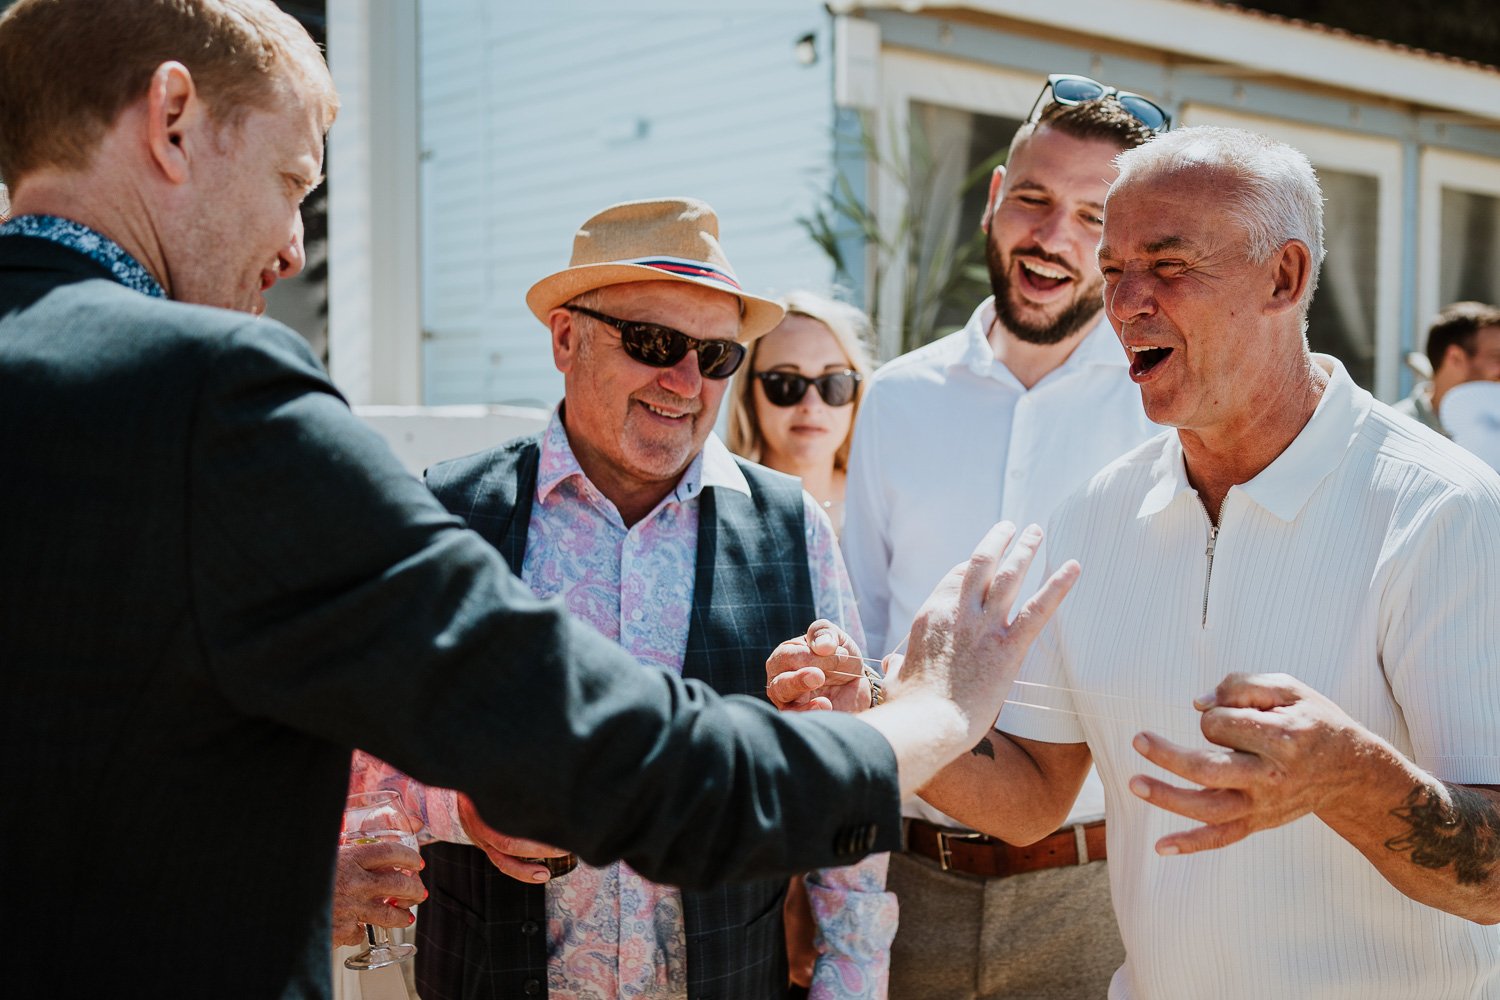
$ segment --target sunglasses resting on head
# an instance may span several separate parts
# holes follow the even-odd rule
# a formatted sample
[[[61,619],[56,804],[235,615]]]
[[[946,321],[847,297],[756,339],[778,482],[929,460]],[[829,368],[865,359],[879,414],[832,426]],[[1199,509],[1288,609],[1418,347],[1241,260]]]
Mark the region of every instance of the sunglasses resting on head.
[[[1071,74],[1051,74],[1027,118],[1028,122],[1037,122],[1051,105],[1074,106],[1112,96],[1126,111],[1154,133],[1168,131],[1172,121],[1171,116],[1160,106],[1144,96],[1105,85],[1088,77]],[[1051,101],[1045,100],[1050,90]]]

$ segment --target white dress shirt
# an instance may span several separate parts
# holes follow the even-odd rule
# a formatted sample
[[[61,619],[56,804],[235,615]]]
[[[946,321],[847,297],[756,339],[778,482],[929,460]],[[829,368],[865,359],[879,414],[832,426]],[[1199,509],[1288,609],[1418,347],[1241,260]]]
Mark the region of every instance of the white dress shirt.
[[[1103,317],[1062,364],[1028,390],[994,354],[987,336],[995,317],[993,299],[986,299],[960,331],[887,363],[871,377],[856,424],[846,492],[846,522],[841,541],[872,656],[889,653],[904,637],[923,600],[954,565],[965,560],[984,533],[998,520],[1045,525],[1056,505],[1102,467],[1161,430],[1145,418],[1138,388],[1129,380],[1126,355]],[[1085,822],[1103,814],[1102,790],[1092,775],[1069,822]],[[904,812],[948,826],[963,826],[927,804],[912,800]],[[1043,580],[1044,551],[1038,557],[1022,591],[1027,597]]]
[[[1205,746],[1191,702],[1231,672],[1287,672],[1304,681],[1442,781],[1500,784],[1500,477],[1463,450],[1372,399],[1332,358],[1318,357],[1332,377],[1313,417],[1289,447],[1252,481],[1228,491],[1216,533],[1187,477],[1177,434],[1163,434],[1112,465],[1062,505],[1052,523],[1050,563],[1079,558],[1084,573],[1026,660],[1021,679],[1055,686],[1030,692],[1054,711],[1005,707],[999,729],[1048,742],[1087,742],[1106,789],[1111,892],[1129,957],[1111,986],[1110,998],[1303,997],[1379,1000],[1500,998],[1500,928],[1479,925],[1411,900],[1389,884],[1356,849],[1312,815],[1215,851],[1177,857],[1156,856],[1155,840],[1196,824],[1138,800],[1126,786],[1137,772],[1184,784],[1131,749],[1133,734],[1148,728],[1192,748]]]

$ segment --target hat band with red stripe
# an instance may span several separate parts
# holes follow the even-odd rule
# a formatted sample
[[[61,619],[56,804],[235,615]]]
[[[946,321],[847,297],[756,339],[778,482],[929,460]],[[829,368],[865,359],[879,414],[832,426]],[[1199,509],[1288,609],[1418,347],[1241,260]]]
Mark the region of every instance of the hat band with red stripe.
[[[737,291],[741,291],[741,286],[733,275],[706,262],[672,257],[649,257],[615,261],[611,263],[635,265],[649,267],[682,276],[707,279],[721,283]]]

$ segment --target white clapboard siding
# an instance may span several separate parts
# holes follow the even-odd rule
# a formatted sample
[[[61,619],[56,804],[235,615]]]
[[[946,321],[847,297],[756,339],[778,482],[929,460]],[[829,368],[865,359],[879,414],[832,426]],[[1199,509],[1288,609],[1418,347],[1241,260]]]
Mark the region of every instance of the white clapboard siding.
[[[424,0],[420,8],[422,175],[422,285],[426,403],[553,403],[562,394],[545,330],[524,306],[524,293],[535,280],[566,264],[574,230],[593,213],[616,201],[664,195],[693,195],[709,201],[720,215],[724,246],[747,290],[773,294],[799,287],[827,288],[833,268],[794,221],[810,212],[829,180],[832,106],[829,17],[817,0],[758,0],[738,5],[659,0],[646,4],[553,2],[524,7],[509,0]],[[819,60],[809,67],[794,59],[794,43],[814,32]]]

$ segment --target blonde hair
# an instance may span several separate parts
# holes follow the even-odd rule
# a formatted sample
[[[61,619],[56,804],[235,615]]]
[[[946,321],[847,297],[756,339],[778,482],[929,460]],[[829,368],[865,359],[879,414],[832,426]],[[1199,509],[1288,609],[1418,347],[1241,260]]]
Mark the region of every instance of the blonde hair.
[[[867,379],[874,367],[867,348],[871,327],[868,317],[856,307],[809,291],[793,291],[780,300],[787,317],[800,316],[817,321],[831,332],[845,354],[850,369]],[[763,435],[755,416],[753,387],[759,344],[759,339],[750,345],[750,351],[731,389],[727,447],[737,454],[752,461],[761,462],[764,449]],[[865,384],[862,380],[856,387],[851,413],[850,431],[834,455],[834,468],[841,470],[846,469],[851,444],[853,423],[862,399]]]

